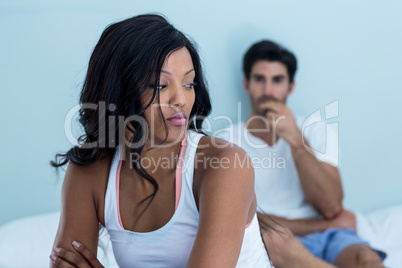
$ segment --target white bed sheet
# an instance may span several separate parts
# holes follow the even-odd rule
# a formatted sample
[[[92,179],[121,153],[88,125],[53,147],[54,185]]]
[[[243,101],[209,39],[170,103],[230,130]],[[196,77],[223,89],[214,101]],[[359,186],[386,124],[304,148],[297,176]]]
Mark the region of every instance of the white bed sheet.
[[[59,218],[59,212],[20,219],[13,221],[0,227],[0,268],[41,268],[49,267],[49,257],[57,229]],[[379,249],[387,253],[387,257],[384,262],[386,268],[398,268],[402,267],[402,205],[382,209],[368,214],[356,213],[358,234],[375,248]],[[103,231],[100,237],[100,242],[102,246],[98,248],[98,258],[105,267],[112,268],[118,267],[114,259],[110,240],[106,231]]]
[[[357,231],[359,235],[370,243],[373,248],[379,249],[387,253],[387,256],[383,264],[388,268],[398,268],[402,267],[402,205],[395,206],[390,207],[365,214],[360,213],[356,213],[357,225]]]

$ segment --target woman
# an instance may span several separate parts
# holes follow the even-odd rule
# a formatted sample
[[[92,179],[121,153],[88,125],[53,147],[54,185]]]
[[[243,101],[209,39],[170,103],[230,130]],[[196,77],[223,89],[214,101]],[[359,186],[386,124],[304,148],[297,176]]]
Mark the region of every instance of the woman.
[[[250,160],[242,149],[202,134],[201,128],[204,117],[210,113],[211,104],[204,80],[199,57],[192,43],[162,17],[157,15],[140,15],[111,25],[105,29],[92,54],[81,96],[80,122],[86,132],[79,140],[81,144],[67,152],[60,163],[51,163],[57,167],[69,163],[63,184],[61,218],[51,257],[51,267],[102,267],[95,257],[98,243],[98,224],[104,225],[110,236],[116,261],[120,267],[271,267],[260,235],[256,213],[256,200],[254,192],[254,175]]]

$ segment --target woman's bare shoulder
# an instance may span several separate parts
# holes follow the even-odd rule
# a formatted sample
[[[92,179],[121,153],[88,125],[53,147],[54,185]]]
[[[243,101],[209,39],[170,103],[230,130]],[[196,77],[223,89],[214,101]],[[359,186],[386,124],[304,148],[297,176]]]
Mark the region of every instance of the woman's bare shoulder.
[[[206,136],[199,141],[194,162],[195,166],[194,177],[195,188],[200,189],[202,184],[209,179],[205,178],[221,178],[217,180],[212,183],[224,183],[224,181],[235,183],[240,182],[238,183],[254,184],[254,169],[247,153],[240,147],[234,144],[218,138]],[[244,180],[239,180],[236,178],[247,178]]]
[[[234,144],[223,139],[211,136],[205,136],[200,139],[197,150],[197,155],[202,155],[209,156],[233,158],[234,157],[241,157],[243,158],[247,156],[245,150],[235,144]]]
[[[107,156],[100,159],[93,163],[86,165],[80,165],[70,161],[67,168],[64,180],[68,180],[75,184],[77,184],[81,186],[85,186],[89,188],[94,189],[104,182],[107,181],[110,169],[112,158],[111,156]]]
[[[92,199],[100,221],[103,225],[104,200],[113,156],[106,156],[91,164],[85,165],[79,165],[70,161],[68,165],[64,179],[62,192],[62,196],[65,196],[64,202],[70,202],[72,198],[79,198],[83,200],[87,200]]]

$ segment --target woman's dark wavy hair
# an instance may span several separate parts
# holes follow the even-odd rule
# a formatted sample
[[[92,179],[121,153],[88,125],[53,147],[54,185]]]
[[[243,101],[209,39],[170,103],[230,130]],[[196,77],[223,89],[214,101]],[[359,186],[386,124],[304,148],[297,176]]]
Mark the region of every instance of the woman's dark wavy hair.
[[[138,116],[145,120],[144,112],[159,95],[159,82],[161,69],[166,58],[173,52],[181,48],[187,48],[191,56],[196,76],[194,82],[195,102],[190,115],[189,128],[202,133],[202,124],[204,119],[211,112],[211,104],[203,74],[200,59],[195,47],[184,34],[171,25],[163,16],[155,14],[146,14],[137,16],[112,24],[105,29],[95,47],[90,59],[87,73],[80,97],[79,123],[84,127],[84,134],[78,138],[79,145],[72,148],[64,154],[57,154],[51,165],[57,168],[66,164],[70,161],[78,165],[88,165],[100,159],[113,155],[120,139],[113,139],[125,133],[119,133],[119,125],[118,120],[111,121],[110,118]],[[137,145],[147,134],[147,128],[138,120],[130,121],[132,128],[128,125],[128,130],[133,134],[130,142]],[[158,190],[158,184],[146,171],[142,166],[139,157],[132,166],[140,175],[154,186],[154,193],[142,201],[149,200],[148,206]],[[151,100],[146,105],[142,105],[141,98],[145,92],[152,85],[154,89]],[[131,154],[141,155],[144,145],[129,149]],[[87,109],[84,104],[96,104],[97,109]],[[104,111],[104,118],[99,119],[99,113]],[[95,142],[96,146],[86,146]],[[103,111],[100,111],[100,107],[104,107]]]

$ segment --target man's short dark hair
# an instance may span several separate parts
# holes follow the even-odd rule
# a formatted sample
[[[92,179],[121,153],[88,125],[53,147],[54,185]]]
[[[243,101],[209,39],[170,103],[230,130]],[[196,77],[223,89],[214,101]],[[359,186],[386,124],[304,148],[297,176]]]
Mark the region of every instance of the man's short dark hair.
[[[276,61],[281,63],[285,65],[287,69],[289,77],[289,82],[292,83],[297,69],[297,62],[296,58],[293,53],[277,44],[271,41],[264,40],[259,42],[252,45],[249,49],[244,56],[243,61],[243,71],[246,78],[250,80],[250,75],[252,67],[257,61],[262,60],[266,60],[272,62]]]

